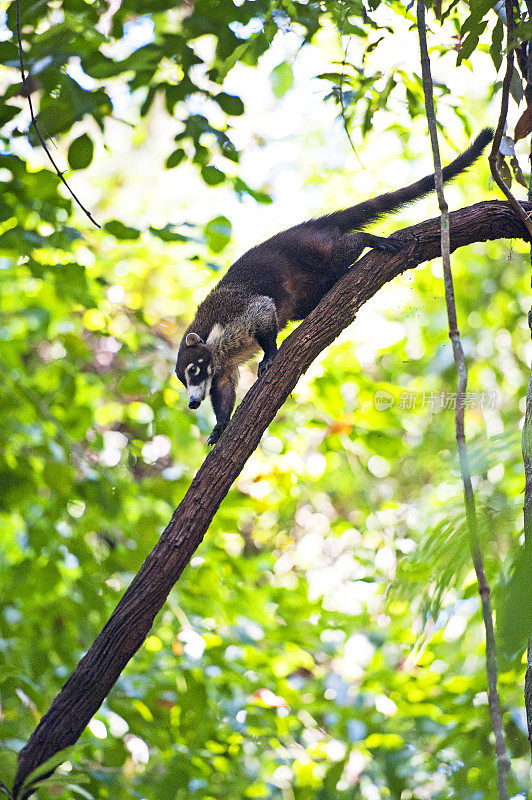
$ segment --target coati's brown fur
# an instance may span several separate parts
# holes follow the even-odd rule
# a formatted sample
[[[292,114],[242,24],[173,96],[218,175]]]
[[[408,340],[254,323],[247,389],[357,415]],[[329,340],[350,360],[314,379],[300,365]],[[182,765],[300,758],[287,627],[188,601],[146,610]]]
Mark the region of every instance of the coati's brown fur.
[[[258,371],[259,376],[269,367],[277,351],[276,334],[291,320],[302,320],[354,263],[367,246],[395,254],[403,247],[399,238],[382,238],[359,229],[434,190],[434,175],[431,174],[411,185],[317,219],[310,220],[278,234],[247,252],[232,265],[226,274],[200,305],[181,342],[175,372],[188,389],[190,408],[197,408],[209,394],[217,421],[208,441],[212,445],[218,440],[229,421],[234,407],[239,366],[261,349],[265,352]],[[493,137],[491,129],[484,129],[468,149],[443,170],[443,181],[449,181],[473,164]]]

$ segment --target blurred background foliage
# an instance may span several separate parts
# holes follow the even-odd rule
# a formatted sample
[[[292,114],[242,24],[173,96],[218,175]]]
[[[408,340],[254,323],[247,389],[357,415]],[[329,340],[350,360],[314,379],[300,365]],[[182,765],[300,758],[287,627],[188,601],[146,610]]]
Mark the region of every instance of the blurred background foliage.
[[[238,253],[281,228],[405,183],[431,170],[412,8],[401,2],[174,0],[21,0],[21,29],[26,67],[41,130],[71,185],[103,226],[98,231],[74,206],[35,141],[18,69],[14,4],[0,0],[0,181],[0,488],[0,779],[11,786],[18,751],[102,626],[186,491],[203,458],[212,421],[209,407],[192,416],[173,373],[176,346],[196,304]],[[453,393],[456,381],[447,331],[440,263],[433,262],[397,280],[362,310],[356,323],[309,369],[250,459],[147,639],[68,758],[35,796],[160,800],[258,798],[290,800],[496,798],[495,768],[487,705],[483,633],[467,542],[454,439]],[[530,304],[530,266],[524,244],[503,241],[469,247],[453,256],[460,324],[470,365],[468,428],[487,570],[495,598],[500,651],[500,691],[512,767],[511,794],[524,799],[530,788],[528,746],[522,700],[530,570],[520,564],[523,475],[519,439],[532,350],[526,317]],[[482,126],[496,121],[502,27],[489,3],[436,4],[430,22],[435,87],[445,158],[450,160]],[[447,190],[453,207],[493,196],[484,162]],[[405,223],[436,213],[433,197],[400,216]],[[253,367],[242,370],[241,395],[254,379]],[[399,219],[379,227],[392,231]]]

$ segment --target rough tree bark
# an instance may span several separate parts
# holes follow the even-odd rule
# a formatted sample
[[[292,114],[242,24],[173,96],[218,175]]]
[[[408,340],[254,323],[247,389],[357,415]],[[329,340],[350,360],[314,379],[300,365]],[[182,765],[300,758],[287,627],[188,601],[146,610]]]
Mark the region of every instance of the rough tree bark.
[[[19,766],[13,789],[16,798],[27,794],[20,789],[30,773],[63,748],[75,743],[131,658],[143,643],[159,610],[203,538],[218,507],[277,412],[311,363],[353,320],[359,308],[385,284],[405,271],[440,255],[440,217],[395,232],[407,246],[394,257],[374,251],[362,258],[353,270],[338,282],[316,308],[285,341],[267,374],[252,386],[217,446],[209,453],[157,544],[148,556],[102,631],[67,681],[19,755]],[[453,212],[450,216],[451,250],[476,242],[505,238],[531,239],[524,225],[506,202],[487,201]],[[532,203],[522,203],[525,210],[532,213]]]

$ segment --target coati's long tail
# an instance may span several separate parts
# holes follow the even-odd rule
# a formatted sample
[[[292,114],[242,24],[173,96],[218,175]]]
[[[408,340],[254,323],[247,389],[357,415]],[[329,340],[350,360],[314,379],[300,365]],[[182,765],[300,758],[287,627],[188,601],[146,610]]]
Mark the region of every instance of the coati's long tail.
[[[342,233],[361,228],[368,224],[393,211],[397,211],[401,207],[418,199],[432,191],[436,187],[433,173],[408,186],[392,192],[386,193],[344,210],[333,213],[315,221],[319,224],[338,226]],[[489,128],[484,128],[468,149],[443,169],[443,181],[447,182],[455,177],[472,165],[493,138],[493,130]]]

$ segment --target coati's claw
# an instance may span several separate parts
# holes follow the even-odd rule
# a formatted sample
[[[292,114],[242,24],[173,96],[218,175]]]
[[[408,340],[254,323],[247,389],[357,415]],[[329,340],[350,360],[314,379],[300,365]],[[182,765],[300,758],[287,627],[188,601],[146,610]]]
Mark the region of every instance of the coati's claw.
[[[226,427],[228,423],[217,423],[213,429],[210,435],[207,440],[207,445],[212,446],[217,443]]]
[[[389,252],[395,254],[401,251],[403,247],[403,243],[400,239],[392,237],[388,237],[377,249],[378,249],[384,252]]]
[[[396,253],[400,252],[403,249],[404,245],[403,241],[401,239],[394,237],[389,237],[389,240],[392,245],[393,246]]]
[[[269,369],[273,362],[273,358],[269,358],[267,359],[265,358],[259,363],[258,368],[258,377],[260,377]]]

